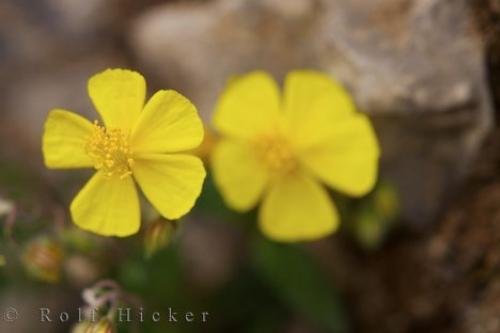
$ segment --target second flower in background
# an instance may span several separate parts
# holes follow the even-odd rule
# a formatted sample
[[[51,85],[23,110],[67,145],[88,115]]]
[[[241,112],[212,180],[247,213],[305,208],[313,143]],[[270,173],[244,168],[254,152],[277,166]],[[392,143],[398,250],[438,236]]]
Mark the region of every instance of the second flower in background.
[[[339,215],[336,208],[323,184],[350,196],[363,196],[373,188],[377,178],[379,148],[376,136],[368,118],[363,114],[356,111],[353,101],[340,84],[325,74],[312,71],[293,71],[285,79],[283,97],[274,79],[266,73],[258,71],[233,79],[218,101],[213,119],[213,125],[222,137],[212,153],[212,167],[216,184],[220,190],[226,203],[236,211],[248,211],[262,201],[259,211],[259,225],[262,232],[272,239],[283,241],[298,241],[318,239],[334,232],[339,224]]]

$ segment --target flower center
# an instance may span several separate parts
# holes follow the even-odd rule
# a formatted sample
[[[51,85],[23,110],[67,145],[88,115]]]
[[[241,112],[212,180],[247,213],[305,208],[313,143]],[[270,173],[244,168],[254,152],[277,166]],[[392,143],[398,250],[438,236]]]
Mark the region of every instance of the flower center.
[[[85,148],[86,152],[93,160],[95,169],[103,171],[108,177],[117,175],[122,179],[132,174],[131,167],[134,161],[132,157],[129,142],[128,133],[125,132],[118,128],[107,129],[103,126],[100,126],[95,120],[92,134],[88,137]]]
[[[271,135],[263,135],[258,137],[253,143],[256,155],[267,167],[271,172],[278,173],[289,173],[293,171],[297,168],[297,161],[290,145],[285,138],[280,135],[273,134]]]

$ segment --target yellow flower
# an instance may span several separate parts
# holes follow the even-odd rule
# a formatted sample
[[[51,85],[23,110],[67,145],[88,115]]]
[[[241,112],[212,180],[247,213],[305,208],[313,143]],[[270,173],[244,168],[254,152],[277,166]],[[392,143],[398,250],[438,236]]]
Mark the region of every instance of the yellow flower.
[[[195,107],[183,96],[173,90],[161,90],[155,93],[145,105],[146,84],[144,79],[139,73],[121,69],[108,69],[91,77],[88,83],[88,93],[104,124],[92,123],[78,115],[62,109],[51,110],[45,125],[43,140],[43,150],[45,163],[48,168],[79,168],[94,167],[97,171],[72,202],[70,209],[73,221],[83,229],[107,236],[126,236],[136,233],[140,226],[140,210],[135,181],[146,197],[161,215],[169,219],[178,219],[190,210],[200,193],[205,173],[202,162],[196,157],[186,153],[199,145],[203,138],[203,127]]]
[[[285,79],[283,99],[274,80],[264,72],[254,72],[231,81],[229,85],[217,103],[213,121],[215,127],[222,136],[212,155],[212,166],[215,181],[228,205],[239,211],[246,211],[254,207],[262,197],[263,202],[259,211],[259,225],[262,232],[272,239],[283,241],[313,240],[330,234],[339,226],[338,212],[321,182],[332,188],[351,196],[362,196],[371,190],[377,178],[379,151],[377,140],[368,118],[357,112],[349,94],[336,82],[326,75],[312,71],[293,71]]]

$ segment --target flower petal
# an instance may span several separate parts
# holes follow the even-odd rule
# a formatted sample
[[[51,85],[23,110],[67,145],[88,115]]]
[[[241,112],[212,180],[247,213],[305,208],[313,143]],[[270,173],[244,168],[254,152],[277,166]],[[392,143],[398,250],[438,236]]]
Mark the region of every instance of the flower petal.
[[[172,90],[163,90],[155,93],[146,105],[132,133],[132,137],[131,141],[134,152],[145,153],[154,153],[177,152],[189,150],[199,146],[203,138],[203,126],[195,107],[189,100],[180,94]]]
[[[230,137],[241,138],[250,138],[267,131],[272,130],[279,116],[280,106],[280,95],[279,90],[273,78],[264,72],[257,71],[234,79],[229,82],[228,86],[219,99],[215,109],[213,120],[214,126],[219,132]]]
[[[132,168],[134,176],[146,197],[158,211],[163,216],[169,219],[178,219],[190,211],[201,192],[203,181],[206,175],[203,164],[199,158],[188,155],[182,155],[146,154],[139,157],[135,160]]]
[[[105,236],[118,236],[122,237],[131,235],[137,232],[140,226],[140,212],[138,195],[132,177],[128,177],[121,179],[118,177],[108,177],[101,172],[97,172],[77,195],[73,201],[70,208],[73,221],[81,228]]]
[[[336,230],[339,223],[339,217],[335,207],[331,201],[327,192],[320,184],[303,174],[298,173],[281,179],[273,184],[271,188],[265,197],[259,212],[259,224],[263,233],[274,240],[291,242],[296,241],[302,241],[318,239],[326,236]]]
[[[260,198],[268,182],[269,176],[267,169],[257,160],[250,147],[242,143],[228,140],[221,140],[215,147],[211,158],[214,180],[220,191],[227,205],[238,211],[246,211],[254,207]]]
[[[144,104],[146,89],[145,81],[141,74],[133,71],[121,69],[108,69],[91,77],[88,83],[88,89],[89,95],[97,111],[101,116],[106,126],[110,128],[131,129],[138,118],[140,114]]]
[[[329,135],[332,127],[341,119],[354,113],[355,107],[351,98],[346,90],[337,82],[327,75],[318,72],[306,70],[300,71],[293,71],[288,74],[285,80],[284,95],[284,109],[286,117],[290,124],[294,139],[300,147],[310,145],[322,140]]]
[[[300,158],[303,164],[328,185],[335,189],[352,196],[361,196],[369,192],[373,187],[376,181],[378,169],[379,148],[375,133],[367,117],[362,114],[356,114],[336,123],[332,130],[330,137],[326,140],[314,146],[309,147],[300,152]]]
[[[92,132],[93,126],[88,120],[74,113],[60,109],[55,109],[50,112],[46,121],[44,130],[42,148],[45,164],[49,168],[75,168],[92,167],[93,163],[90,157],[85,151],[85,144],[87,136]]]

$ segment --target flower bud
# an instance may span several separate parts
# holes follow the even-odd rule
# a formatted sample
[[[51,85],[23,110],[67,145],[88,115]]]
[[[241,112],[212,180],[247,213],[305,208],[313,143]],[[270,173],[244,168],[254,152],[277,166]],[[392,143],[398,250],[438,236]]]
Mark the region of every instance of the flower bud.
[[[385,239],[388,234],[393,227],[399,214],[400,204],[398,194],[396,188],[390,183],[382,181],[364,203],[360,205],[354,215],[354,230],[355,236],[363,247],[367,249],[373,249],[379,247]]]
[[[204,132],[204,137],[202,142],[199,147],[193,150],[193,154],[194,154],[199,157],[205,162],[207,162],[217,142],[218,138],[215,132],[210,128],[206,126],[205,125]]]
[[[116,332],[113,322],[107,317],[102,317],[99,321],[95,322],[88,321],[84,321],[73,326],[71,333],[112,333]]]
[[[396,188],[391,184],[386,182],[382,182],[375,191],[374,196],[374,206],[377,213],[379,215],[384,219],[390,221],[396,219],[399,213],[400,206],[399,197]]]
[[[83,321],[74,325],[71,330],[71,333],[87,333],[87,331],[91,328],[92,324],[92,322],[88,321]]]
[[[113,333],[116,331],[114,325],[112,321],[106,317],[103,317],[96,323],[91,326],[85,333]]]
[[[41,237],[33,240],[28,243],[23,255],[23,262],[26,269],[34,278],[51,283],[55,283],[59,281],[63,257],[63,251],[59,244],[53,240],[46,237]]]
[[[373,249],[378,247],[382,242],[385,234],[385,230],[383,220],[379,218],[377,214],[373,210],[369,209],[363,209],[356,214],[355,222],[354,227],[354,234],[361,246],[366,249]]]
[[[145,253],[146,257],[150,257],[159,250],[165,248],[170,244],[171,240],[175,233],[176,228],[174,223],[170,221],[160,218],[149,224],[145,231],[144,238],[144,243]]]
[[[1,198],[0,199],[0,217],[6,216],[10,214],[14,209],[14,203],[11,201]]]

